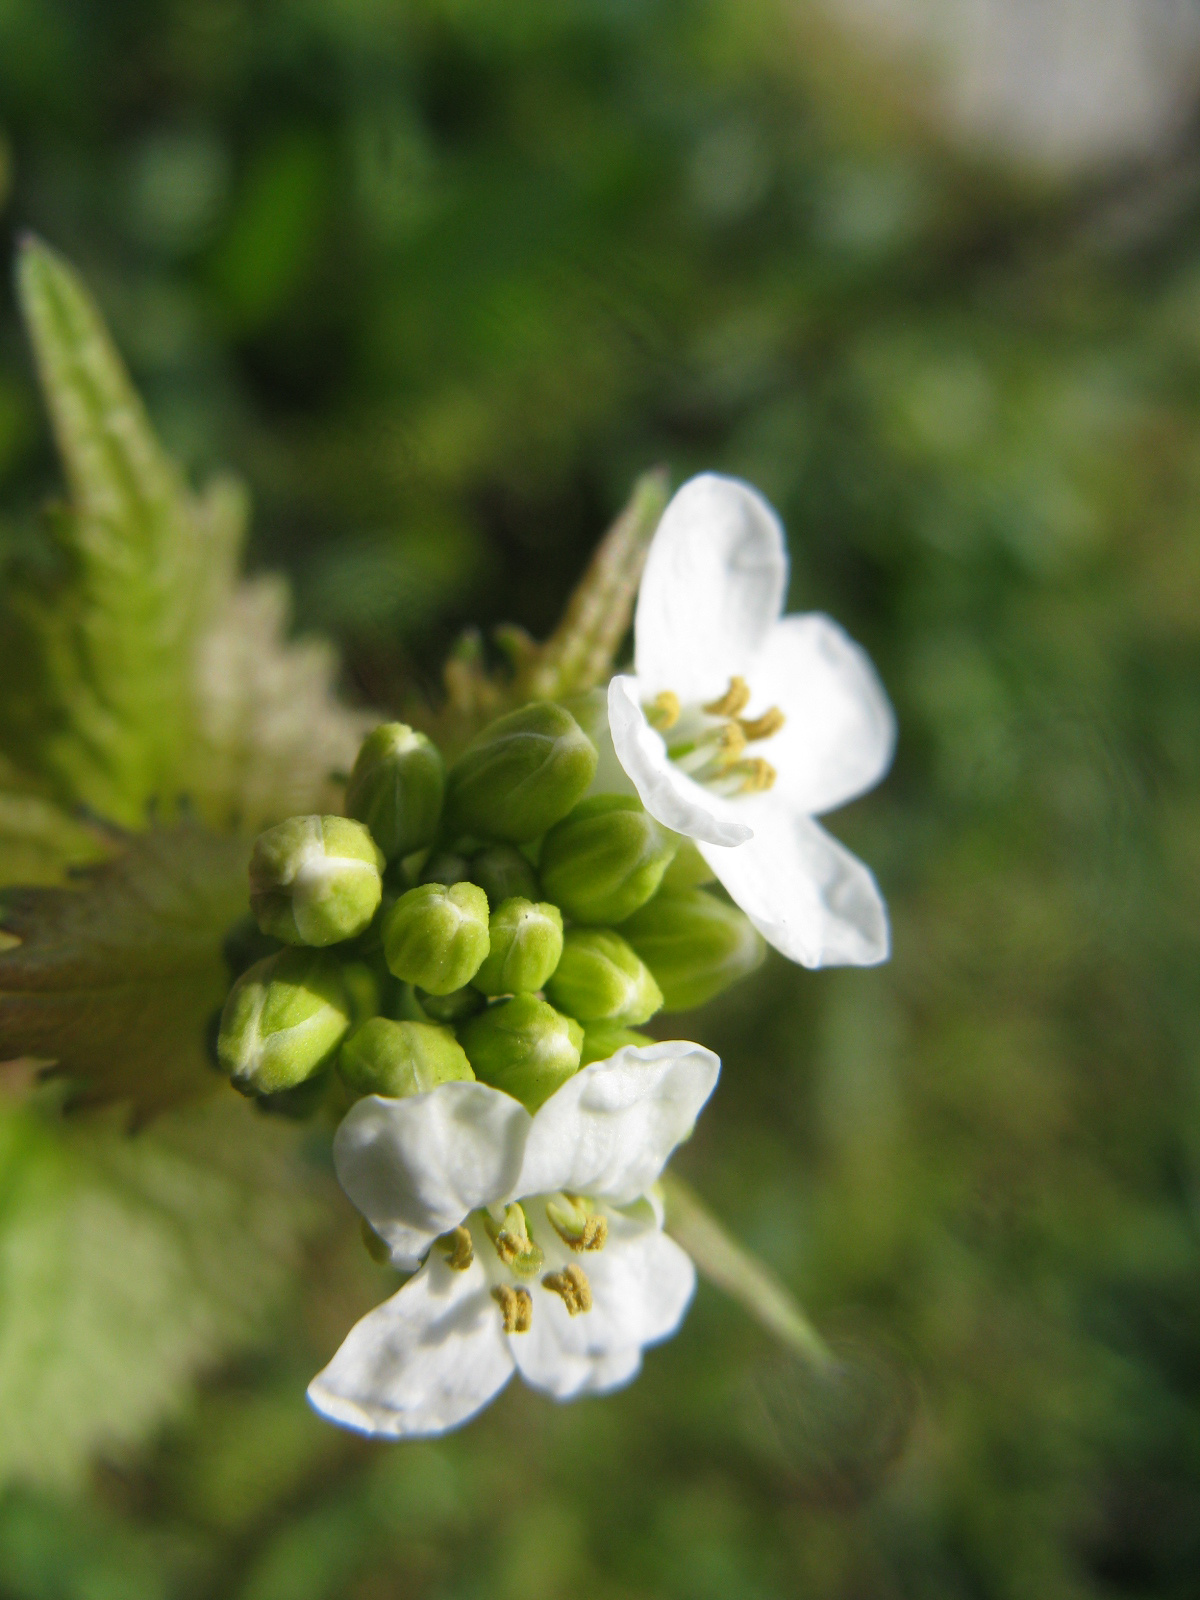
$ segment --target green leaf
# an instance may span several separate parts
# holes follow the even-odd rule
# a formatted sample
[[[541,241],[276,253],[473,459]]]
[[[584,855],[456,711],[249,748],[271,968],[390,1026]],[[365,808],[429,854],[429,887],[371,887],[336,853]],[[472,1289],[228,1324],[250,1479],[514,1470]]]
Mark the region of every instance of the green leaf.
[[[196,515],[181,480],[154,437],[148,419],[92,300],[71,268],[41,242],[27,239],[21,251],[17,277],[18,293],[68,484],[69,500],[51,525],[62,568],[58,583],[39,595],[28,584],[9,596],[9,630],[23,647],[21,672],[8,679],[0,703],[0,735],[20,763],[53,782],[62,800],[81,802],[117,822],[138,825],[151,802],[170,803],[190,732],[190,671],[210,525]]]
[[[143,826],[152,808],[168,818],[187,802],[213,823],[254,828],[296,810],[332,806],[337,796],[332,774],[349,768],[369,718],[339,706],[333,691],[337,662],[324,644],[286,644],[287,590],[279,580],[236,581],[248,516],[247,495],[238,483],[222,477],[194,496],[161,447],[95,305],[73,268],[38,240],[26,240],[20,253],[18,291],[68,484],[69,502],[49,519],[57,566],[53,582],[10,581],[0,605],[0,643],[7,669],[0,684],[0,746],[63,805],[80,805],[123,826]]]
[[[32,1109],[0,1111],[0,1482],[14,1478],[66,1486],[79,1478],[92,1451],[135,1444],[182,1405],[192,1377],[267,1335],[297,1263],[302,1242],[325,1213],[318,1193],[294,1159],[297,1132],[228,1095],[213,1103],[159,1120],[153,1131],[133,1137],[103,1123],[67,1130]]]
[[[0,954],[0,1058],[27,1056],[51,1062],[69,1079],[77,1102],[129,1099],[138,1118],[198,1095],[216,1080],[205,1058],[205,1026],[229,984],[220,952],[222,934],[245,908],[247,845],[238,839],[213,835],[190,823],[135,837],[121,855],[89,871],[77,888],[30,889],[8,895],[2,925],[19,943]]]

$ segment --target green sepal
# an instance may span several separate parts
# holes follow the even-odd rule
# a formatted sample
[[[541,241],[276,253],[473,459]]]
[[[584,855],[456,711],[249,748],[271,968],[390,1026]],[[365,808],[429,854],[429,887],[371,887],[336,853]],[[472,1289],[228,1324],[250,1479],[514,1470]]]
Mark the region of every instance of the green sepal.
[[[451,767],[446,780],[446,828],[448,838],[465,834],[517,844],[533,840],[567,814],[583,795],[594,776],[598,752],[568,711],[552,702],[535,702],[496,720],[479,735]]]
[[[441,754],[428,737],[399,722],[381,724],[363,741],[346,789],[346,814],[365,824],[387,861],[393,862],[433,843],[437,833],[444,798],[445,768]]]
[[[647,902],[659,889],[663,876],[675,856],[680,840],[649,815],[636,797],[614,794],[587,797],[545,835],[539,860],[539,872],[545,893],[575,922],[597,925],[620,923]]]
[[[491,915],[489,927],[490,951],[473,980],[474,987],[487,996],[535,992],[541,989],[556,969],[563,950],[563,920],[558,906],[547,902],[536,903],[514,896],[502,903]]]
[[[223,1009],[218,1040],[218,1061],[237,1089],[249,1095],[273,1094],[296,1086],[317,1072],[331,1057],[350,1026],[350,1010],[339,962],[330,953],[290,947],[254,965],[234,984]]]
[[[260,834],[255,843],[249,868],[251,908],[263,932],[288,944],[321,947],[353,938],[367,929],[381,902],[384,859],[364,824],[346,818],[331,815],[292,817]]]
[[[439,883],[424,884],[405,893],[386,914],[382,926],[384,950],[388,967],[396,977],[434,995],[447,995],[471,982],[489,951],[487,895],[476,885],[462,881],[449,886]]]
[[[561,1014],[546,1002],[531,995],[519,995],[488,1008],[461,1030],[460,1039],[478,1079],[518,1099],[532,1113],[579,1068],[584,1029],[572,1018]]]
[[[428,1023],[374,1017],[355,1029],[340,1047],[338,1069],[346,1084],[357,1093],[399,1098],[428,1091],[445,1082],[473,1080],[474,1075],[465,1052],[449,1029]]]
[[[557,1007],[584,1022],[612,1021],[636,1026],[648,1020],[663,1005],[663,997],[655,978],[633,949],[621,936],[607,929],[573,928],[567,932],[559,965],[546,987],[547,996]]]
[[[702,889],[663,891],[621,926],[621,932],[652,972],[662,992],[666,1010],[685,1010],[704,1004],[759,967],[766,956],[766,942],[740,910]]]

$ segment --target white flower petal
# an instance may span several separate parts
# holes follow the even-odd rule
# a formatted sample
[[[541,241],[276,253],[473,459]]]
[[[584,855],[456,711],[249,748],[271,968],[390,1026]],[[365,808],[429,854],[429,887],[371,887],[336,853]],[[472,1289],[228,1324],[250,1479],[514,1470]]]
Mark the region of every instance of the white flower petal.
[[[818,614],[787,616],[772,628],[753,666],[751,716],[775,704],[787,715],[783,728],[766,742],[751,747],[751,753],[761,753],[778,772],[773,794],[786,797],[799,812],[816,815],[841,805],[874,786],[889,768],[895,745],[895,720],[887,696],[866,653],[831,618]]]
[[[811,968],[833,965],[873,965],[888,959],[889,934],[886,908],[870,870],[811,818],[792,814],[785,802],[768,795],[750,801],[755,813],[755,837],[735,851],[701,845],[701,852],[729,893],[771,945],[787,957]]]
[[[715,1086],[720,1068],[719,1058],[703,1047],[683,1040],[621,1049],[612,1058],[586,1066],[569,1079],[536,1113],[525,1147],[524,1161],[512,1192],[517,1197],[560,1190],[605,1197],[620,1205],[642,1196],[658,1178],[671,1153],[691,1132],[697,1116]]]
[[[787,584],[787,556],[783,532],[773,509],[753,488],[735,479],[706,473],[685,483],[670,501],[652,541],[640,587],[635,622],[636,673],[652,694],[669,688],[686,703],[709,700],[723,694],[734,674],[742,674],[780,614]]]
[[[309,1401],[320,1414],[342,1425],[380,1438],[439,1434],[466,1421],[492,1399],[510,1377],[514,1366],[498,1309],[490,1294],[486,1276],[478,1261],[464,1272],[452,1272],[437,1253],[397,1294],[357,1322],[327,1367],[309,1384]]]
[[[609,681],[609,724],[613,746],[624,770],[632,780],[647,811],[659,822],[676,832],[704,842],[730,847],[739,845],[752,836],[752,828],[744,817],[739,817],[730,802],[709,792],[670,761],[663,738],[648,724],[640,704],[641,685],[636,677],[618,676]]]
[[[694,1293],[696,1272],[686,1252],[657,1229],[609,1213],[609,1239],[602,1250],[571,1257],[589,1278],[593,1308],[572,1318],[558,1294],[539,1285],[535,1291],[531,1332],[511,1340],[513,1356],[526,1383],[561,1398],[616,1385],[634,1374],[640,1361],[614,1380],[613,1358],[665,1339],[678,1328]]]
[[[363,1098],[350,1110],[335,1134],[333,1150],[336,1175],[349,1198],[389,1247],[396,1265],[414,1268],[434,1237],[458,1225],[470,1210],[508,1194],[519,1171],[531,1117],[514,1099],[481,1083],[454,1082],[406,1099]]]

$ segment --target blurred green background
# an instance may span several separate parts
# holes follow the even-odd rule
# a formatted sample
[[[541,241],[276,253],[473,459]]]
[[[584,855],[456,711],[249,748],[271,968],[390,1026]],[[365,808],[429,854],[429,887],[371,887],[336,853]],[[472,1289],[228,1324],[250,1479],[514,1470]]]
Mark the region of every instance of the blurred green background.
[[[869,647],[897,704],[902,736],[893,777],[833,825],[876,869],[894,912],[895,960],[877,972],[807,974],[778,962],[694,1022],[726,1062],[721,1089],[679,1167],[863,1365],[849,1394],[818,1393],[737,1310],[703,1288],[685,1328],[622,1396],[560,1408],[514,1386],[482,1420],[441,1443],[374,1448],[310,1416],[302,1388],[356,1314],[388,1291],[317,1172],[319,1223],[294,1259],[281,1246],[270,1314],[235,1360],[207,1361],[208,1324],[180,1315],[178,1369],[112,1395],[106,1424],[81,1421],[106,1383],[103,1342],[138,1340],[128,1309],[203,1268],[237,1279],[238,1214],[219,1238],[148,1234],[91,1300],[57,1292],[56,1261],[103,1254],[124,1195],[120,1150],[83,1125],[0,1139],[0,1594],[7,1600],[383,1600],[383,1596],[707,1598],[1193,1596],[1200,1587],[1200,194],[1200,27],[1175,0],[953,6],[910,0],[0,0],[0,185],[5,259],[30,227],[74,259],[96,292],[166,443],[194,476],[232,465],[255,497],[252,566],[288,571],[301,625],[338,641],[350,698],[381,707],[430,685],[457,629],[512,620],[543,636],[635,475],[655,463],[744,474],[774,499],[793,539],[792,607],[829,609]],[[59,478],[8,286],[0,300],[0,548],[36,562],[39,506]],[[60,1376],[23,1411],[26,1372]],[[31,1332],[16,1283],[45,1292]],[[30,1139],[46,1141],[36,1184],[23,1178]]]

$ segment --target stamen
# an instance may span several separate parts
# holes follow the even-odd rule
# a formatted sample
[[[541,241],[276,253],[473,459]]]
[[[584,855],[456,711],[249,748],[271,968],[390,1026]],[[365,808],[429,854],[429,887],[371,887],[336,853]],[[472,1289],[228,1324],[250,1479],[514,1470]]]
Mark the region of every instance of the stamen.
[[[542,1280],[542,1286],[560,1295],[571,1317],[589,1311],[593,1304],[590,1284],[582,1268],[572,1264],[557,1272],[546,1275]]]
[[[506,1207],[502,1224],[495,1221],[486,1210],[483,1214],[484,1226],[502,1263],[521,1276],[534,1276],[544,1264],[544,1252],[529,1236],[527,1218],[519,1202]]]
[[[650,725],[660,732],[665,732],[677,723],[681,710],[679,698],[673,691],[663,690],[643,709]]]
[[[703,705],[701,709],[710,715],[724,717],[737,717],[750,701],[751,693],[744,679],[739,676],[733,676],[724,695],[712,702]]]
[[[739,719],[739,724],[747,741],[752,742],[769,739],[783,727],[786,721],[785,714],[777,707],[772,707],[759,717],[751,720]]]
[[[500,1307],[503,1318],[503,1331],[507,1334],[527,1333],[531,1329],[533,1304],[530,1292],[522,1287],[513,1288],[507,1285],[500,1285],[492,1290],[492,1296]]]
[[[444,1254],[447,1266],[453,1271],[464,1271],[471,1266],[474,1258],[473,1244],[470,1233],[466,1226],[461,1225],[438,1238],[437,1244]]]
[[[559,1236],[568,1247],[576,1252],[597,1251],[603,1248],[607,1238],[607,1221],[605,1217],[594,1212],[590,1201],[583,1197],[563,1194],[559,1199],[549,1200],[546,1204],[547,1215]]]
[[[684,741],[668,747],[668,756],[683,771],[694,774],[714,760],[722,765],[739,758],[746,745],[745,735],[737,721],[727,721],[710,729],[694,740]]]
[[[728,797],[736,795],[764,792],[773,787],[777,777],[776,770],[761,757],[733,763],[709,784],[714,791]]]

